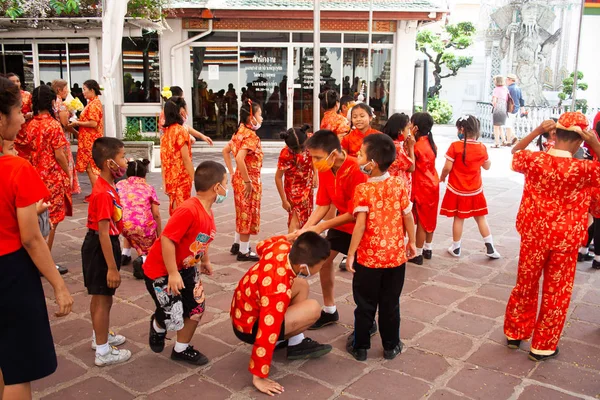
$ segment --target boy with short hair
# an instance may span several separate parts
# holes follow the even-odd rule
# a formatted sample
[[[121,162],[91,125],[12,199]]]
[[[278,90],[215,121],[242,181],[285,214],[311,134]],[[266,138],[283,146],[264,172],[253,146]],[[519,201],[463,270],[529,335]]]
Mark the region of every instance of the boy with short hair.
[[[399,177],[391,177],[387,170],[396,158],[396,152],[393,140],[388,135],[370,135],[364,138],[358,161],[362,172],[369,176],[368,181],[357,186],[353,202],[356,221],[348,254],[348,270],[354,273],[352,285],[355,304],[355,332],[348,337],[347,350],[356,360],[363,361],[367,359],[367,351],[370,347],[370,332],[377,309],[379,308],[379,330],[384,350],[384,359],[394,359],[402,350],[403,345],[399,338],[400,318],[399,301],[404,282],[406,260],[416,255],[415,238],[415,230],[412,212],[412,207],[404,180]],[[409,236],[405,246],[405,234]]]
[[[131,356],[130,350],[120,350],[115,347],[124,343],[126,338],[109,331],[110,313],[115,292],[121,283],[120,270],[121,252],[119,237],[123,228],[122,217],[122,209],[114,181],[124,175],[127,164],[123,142],[115,138],[103,137],[95,141],[92,148],[92,159],[101,171],[100,175],[94,185],[89,200],[87,227],[89,231],[86,235],[81,249],[84,283],[91,297],[90,308],[93,330],[92,348],[96,350],[95,365],[103,366],[126,362]]]
[[[587,228],[587,215],[590,204],[590,188],[600,187],[600,163],[594,161],[573,159],[573,155],[577,152],[584,140],[596,154],[600,156],[600,144],[595,134],[587,129],[588,123],[586,117],[578,112],[567,112],[562,115],[556,124],[556,143],[548,152],[516,151],[513,157],[512,170],[525,174],[525,185],[516,224],[521,240],[517,280],[509,298],[505,315],[504,330],[509,348],[518,349],[522,340],[526,340],[533,336],[529,358],[534,361],[540,361],[557,356],[559,352],[558,343],[566,318],[572,292],[577,260],[578,247],[585,237]],[[545,130],[536,129],[516,145],[517,149],[523,149]],[[539,280],[543,271],[544,277],[542,303],[538,313]],[[552,125],[551,120],[544,123]]]
[[[347,254],[354,226],[353,205],[353,197],[356,186],[365,182],[367,177],[360,171],[356,158],[347,155],[342,149],[339,138],[334,132],[326,130],[319,130],[308,140],[306,146],[312,158],[314,167],[318,172],[319,185],[316,198],[316,206],[304,227],[319,234],[327,230],[327,239],[332,247],[329,257],[320,272],[320,281],[322,289],[324,305],[320,318],[311,329],[317,329],[334,323],[340,319],[334,300],[334,292],[335,272],[333,266],[333,262],[338,253]],[[337,210],[337,216],[326,221],[322,221],[333,205]]]
[[[326,239],[313,232],[304,232],[291,244],[287,239],[293,235],[274,237],[259,243],[256,250],[261,260],[251,268],[240,281],[234,293],[230,314],[235,335],[242,341],[254,345],[248,370],[253,374],[253,385],[262,392],[271,395],[283,392],[283,387],[276,382],[268,379],[272,356],[277,344],[281,345],[287,340],[287,359],[294,360],[320,357],[332,351],[331,345],[323,345],[304,337],[303,332],[307,329],[320,317],[320,306],[316,300],[308,299],[309,287],[306,279],[312,275],[317,274],[330,255],[330,246]]]
[[[199,273],[212,275],[212,268],[208,254],[208,248],[215,236],[216,229],[212,207],[213,203],[222,203],[227,196],[227,174],[224,166],[214,161],[203,161],[195,171],[194,180],[196,195],[177,207],[167,223],[159,239],[153,245],[143,266],[146,287],[156,305],[156,310],[150,320],[149,342],[150,348],[156,353],[164,351],[166,331],[177,331],[176,342],[171,354],[171,359],[197,365],[203,365],[209,362],[207,357],[195,349],[189,344],[205,310],[205,295]]]

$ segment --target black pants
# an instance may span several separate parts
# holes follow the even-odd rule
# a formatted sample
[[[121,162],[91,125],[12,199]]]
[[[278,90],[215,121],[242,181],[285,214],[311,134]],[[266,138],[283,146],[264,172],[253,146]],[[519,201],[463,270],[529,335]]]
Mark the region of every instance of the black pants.
[[[588,229],[588,238],[587,247],[589,247],[591,243],[591,242],[593,238],[595,249],[595,254],[596,254],[600,255],[600,218],[594,218],[593,222]]]
[[[370,336],[369,331],[372,326],[377,309],[379,307],[379,331],[381,336],[383,348],[390,351],[399,343],[400,311],[399,302],[405,278],[405,264],[392,268],[369,268],[354,262],[355,273],[352,281],[353,296],[356,304],[355,315],[355,326],[354,349],[370,349]]]

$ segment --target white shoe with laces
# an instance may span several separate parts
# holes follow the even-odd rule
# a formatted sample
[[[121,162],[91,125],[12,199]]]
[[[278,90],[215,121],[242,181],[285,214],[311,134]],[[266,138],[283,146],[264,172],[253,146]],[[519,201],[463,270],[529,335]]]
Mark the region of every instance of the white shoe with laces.
[[[101,355],[96,353],[95,358],[95,365],[100,367],[122,363],[128,361],[131,357],[131,351],[124,349],[118,349],[115,347],[110,347],[110,351],[105,355]]]
[[[119,346],[125,343],[126,342],[126,338],[122,335],[116,334],[112,331],[109,331],[108,340],[108,344],[111,346]],[[97,346],[95,336],[93,334],[91,348],[96,351]]]

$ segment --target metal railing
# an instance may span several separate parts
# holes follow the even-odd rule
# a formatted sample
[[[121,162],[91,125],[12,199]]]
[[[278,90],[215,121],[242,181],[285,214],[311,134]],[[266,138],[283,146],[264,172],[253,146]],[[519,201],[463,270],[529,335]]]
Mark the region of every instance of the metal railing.
[[[525,112],[525,115],[517,115],[515,122],[514,130],[518,138],[522,138],[532,131],[537,127],[545,120],[553,118],[558,118],[564,111],[570,111],[569,106],[553,107],[540,107],[526,106],[521,109]],[[477,102],[477,116],[480,121],[482,138],[493,138],[492,106],[489,102]],[[585,113],[584,113],[591,123],[596,115],[600,110],[600,107],[588,107]],[[590,124],[590,128],[593,128]]]

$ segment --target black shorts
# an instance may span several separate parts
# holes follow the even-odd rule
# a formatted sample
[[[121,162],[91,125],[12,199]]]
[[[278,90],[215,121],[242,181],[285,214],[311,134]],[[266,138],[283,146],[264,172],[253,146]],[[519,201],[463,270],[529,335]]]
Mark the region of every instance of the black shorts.
[[[84,239],[81,251],[84,283],[89,295],[101,295],[114,296],[116,289],[108,288],[107,279],[108,267],[102,251],[98,233],[97,231],[89,230]],[[118,235],[110,236],[113,253],[118,270],[120,270],[121,264],[121,249]]]
[[[235,336],[240,340],[248,344],[254,344],[255,342],[258,329],[258,320],[253,324],[252,333],[248,334],[249,333],[243,333],[236,329],[235,326],[232,326]],[[279,336],[277,340],[280,341],[285,340],[285,319],[281,324]]]
[[[347,255],[349,249],[352,236],[351,234],[339,230],[333,229],[329,229],[327,233],[326,239],[329,241],[332,251],[336,251],[343,254]]]
[[[152,298],[156,306],[155,319],[159,325],[170,331],[177,331],[183,328],[184,319],[188,318],[193,320],[200,321],[205,310],[205,296],[202,283],[200,279],[200,275],[197,271],[196,267],[190,267],[179,271],[185,287],[180,290],[180,295],[174,295],[167,293],[168,281],[168,276],[160,277],[153,280],[145,276],[144,278],[146,287]]]

